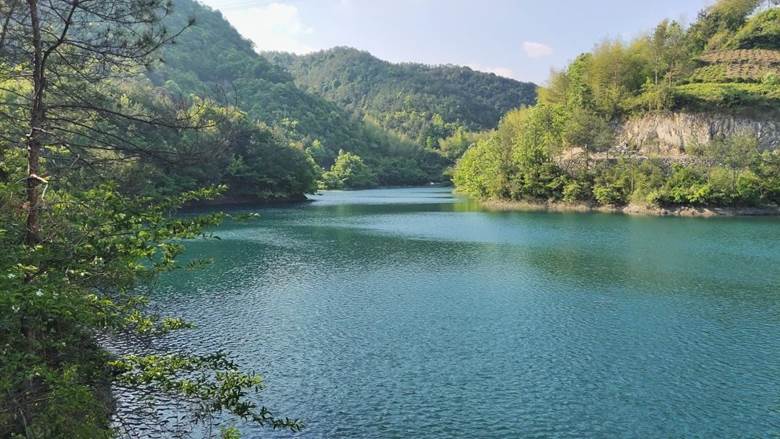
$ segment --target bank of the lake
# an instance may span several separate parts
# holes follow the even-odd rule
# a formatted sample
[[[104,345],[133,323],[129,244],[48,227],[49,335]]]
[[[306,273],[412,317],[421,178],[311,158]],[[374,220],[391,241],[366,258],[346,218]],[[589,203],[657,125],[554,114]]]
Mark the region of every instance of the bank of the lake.
[[[176,334],[168,342],[188,349],[229,351],[244,368],[264,373],[267,387],[260,400],[280,413],[302,418],[307,426],[300,437],[378,438],[383,437],[556,437],[771,437],[779,432],[780,359],[780,220],[776,218],[666,218],[588,213],[494,212],[451,194],[450,188],[420,188],[323,192],[310,203],[274,208],[241,208],[232,212],[260,214],[255,222],[228,222],[214,232],[222,239],[188,242],[190,258],[212,258],[213,264],[202,271],[173,273],[162,278],[153,304],[168,313],[179,314],[199,325],[193,332]],[[246,437],[289,437],[289,433],[241,427]]]
[[[584,203],[546,202],[520,201],[490,199],[479,201],[480,205],[488,210],[494,211],[579,213],[607,213],[646,216],[708,217],[716,217],[721,216],[730,217],[743,216],[747,217],[762,216],[780,216],[780,207],[776,206],[752,207],[679,206],[660,206],[633,204],[622,206],[606,206]]]

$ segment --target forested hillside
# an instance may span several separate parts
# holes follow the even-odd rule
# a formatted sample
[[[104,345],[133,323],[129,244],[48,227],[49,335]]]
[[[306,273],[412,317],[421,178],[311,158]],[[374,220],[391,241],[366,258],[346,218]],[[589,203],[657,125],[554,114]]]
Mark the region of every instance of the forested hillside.
[[[436,148],[440,139],[450,136],[460,128],[475,131],[495,128],[501,116],[511,109],[534,104],[536,99],[536,85],[473,70],[467,67],[453,66],[430,66],[412,63],[394,64],[379,59],[366,52],[346,47],[341,47],[302,56],[285,53],[264,53],[266,57],[276,64],[287,69],[302,88],[336,103],[358,117],[372,122],[418,144]]]
[[[167,18],[167,23],[174,27],[194,18],[195,25],[176,38],[175,44],[165,47],[160,55],[164,62],[155,66],[149,75],[153,83],[176,95],[186,96],[190,95],[207,96],[222,104],[235,106],[250,117],[266,124],[279,138],[310,155],[320,167],[328,169],[334,162],[340,150],[359,154],[369,165],[375,177],[372,184],[415,184],[440,179],[445,161],[432,150],[427,150],[386,131],[377,126],[354,117],[348,112],[320,97],[302,90],[296,86],[291,75],[283,68],[274,65],[256,53],[250,42],[242,38],[219,13],[192,0],[176,0],[173,15]]]
[[[223,106],[234,106],[250,119],[262,122],[278,141],[308,154],[320,169],[329,170],[341,154],[352,153],[366,166],[364,177],[352,178],[350,174],[361,171],[338,165],[341,177],[321,179],[326,187],[355,187],[415,184],[443,180],[443,173],[472,141],[471,132],[494,128],[503,112],[535,102],[535,85],[453,66],[432,67],[414,64],[393,65],[353,49],[339,48],[304,57],[287,54],[267,54],[268,59],[257,54],[249,41],[242,38],[219,13],[192,0],[176,0],[174,14],[165,20],[172,27],[181,26],[194,18],[194,25],[161,51],[162,62],[153,66],[148,75],[154,85],[185,99],[191,96],[206,97]],[[255,172],[243,154],[233,154],[247,173]],[[284,191],[276,190],[277,198],[285,198]]]
[[[663,21],[651,32],[632,41],[604,41],[591,52],[578,56],[567,68],[552,75],[546,87],[540,89],[538,106],[506,115],[498,131],[471,148],[459,163],[454,179],[460,190],[482,198],[583,203],[618,206],[634,203],[643,205],[756,206],[776,205],[780,199],[780,137],[767,135],[780,113],[780,10],[776,2],[752,0],[721,0],[703,11],[688,28],[675,21]],[[620,131],[625,122],[653,115],[705,113],[705,119],[741,120],[742,129],[732,126],[718,135],[706,126],[698,128],[706,131],[705,142],[681,141],[673,157],[650,153],[653,145],[628,144]],[[656,151],[671,151],[662,144]],[[696,119],[692,115],[678,120]]]

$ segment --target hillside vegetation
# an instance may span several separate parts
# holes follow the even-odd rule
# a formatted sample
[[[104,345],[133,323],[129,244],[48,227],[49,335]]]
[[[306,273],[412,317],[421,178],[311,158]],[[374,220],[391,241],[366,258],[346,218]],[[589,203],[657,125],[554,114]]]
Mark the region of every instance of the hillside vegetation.
[[[473,70],[467,67],[451,66],[430,66],[410,63],[394,64],[379,59],[366,52],[346,47],[340,47],[303,56],[297,56],[286,53],[264,53],[266,57],[276,64],[287,69],[302,88],[337,104],[359,118],[374,122],[380,126],[420,145],[438,147],[440,139],[450,136],[459,128],[476,131],[495,128],[501,116],[511,109],[534,104],[536,99],[536,85]]]
[[[430,67],[418,65],[392,65],[357,50],[340,48],[305,57],[283,54],[269,54],[268,58],[258,55],[250,42],[242,38],[219,13],[191,0],[176,0],[173,14],[165,20],[172,27],[181,26],[194,19],[194,25],[161,51],[162,63],[156,64],[147,74],[152,83],[175,98],[187,100],[192,96],[208,99],[218,105],[235,108],[249,120],[260,123],[279,148],[292,148],[305,153],[293,163],[277,163],[291,170],[259,171],[270,180],[301,183],[258,191],[259,198],[289,199],[302,196],[301,186],[308,192],[314,190],[309,178],[298,182],[298,176],[309,173],[302,169],[313,163],[313,172],[319,175],[333,166],[341,150],[356,155],[366,164],[373,185],[410,185],[443,180],[443,173],[468,146],[446,147],[444,139],[472,131],[494,128],[502,114],[510,109],[535,102],[535,86],[461,67]],[[231,151],[226,160],[242,170],[241,175],[254,175],[263,164],[251,156],[251,149],[243,152]],[[196,174],[214,175],[213,171],[196,170]],[[320,179],[320,186],[329,187],[329,179]],[[245,191],[232,198],[246,198]],[[292,159],[295,154],[285,153]]]
[[[539,90],[539,105],[506,114],[498,130],[473,146],[458,163],[454,180],[459,190],[482,198],[618,205],[633,203],[647,205],[751,206],[775,205],[780,199],[780,157],[776,145],[761,151],[754,132],[735,133],[730,137],[715,139],[709,144],[686,146],[685,160],[670,161],[664,157],[647,156],[630,145],[615,146],[618,130],[624,120],[645,114],[681,111],[738,114],[745,116],[780,114],[780,82],[777,62],[780,57],[779,7],[755,0],[721,0],[699,14],[697,21],[687,28],[674,21],[663,21],[650,33],[630,42],[606,41],[597,45],[592,52],[579,55],[567,68],[552,75],[546,87]]]
[[[207,96],[220,104],[233,106],[245,113],[250,119],[260,121],[268,127],[285,143],[303,151],[313,159],[319,167],[328,168],[333,164],[340,150],[350,151],[363,157],[377,175],[377,182],[381,184],[414,184],[440,179],[445,162],[438,154],[402,139],[374,124],[359,119],[335,104],[299,88],[285,69],[271,63],[256,53],[250,42],[242,38],[218,12],[191,0],[176,0],[174,14],[166,19],[170,26],[181,25],[194,18],[195,25],[177,38],[175,44],[165,47],[161,52],[164,62],[154,67],[149,76],[153,83],[178,96]]]

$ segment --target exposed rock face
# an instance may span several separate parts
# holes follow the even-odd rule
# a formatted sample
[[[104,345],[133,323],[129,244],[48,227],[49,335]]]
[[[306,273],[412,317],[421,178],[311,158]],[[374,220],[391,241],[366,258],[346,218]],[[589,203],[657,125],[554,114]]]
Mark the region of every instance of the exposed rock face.
[[[664,114],[650,114],[630,119],[623,124],[618,133],[618,142],[635,148],[643,154],[670,156],[684,155],[687,147],[698,144],[706,144],[716,138],[741,133],[751,133],[757,136],[761,149],[780,149],[780,114],[768,114],[760,118],[718,114],[690,113],[668,113]]]

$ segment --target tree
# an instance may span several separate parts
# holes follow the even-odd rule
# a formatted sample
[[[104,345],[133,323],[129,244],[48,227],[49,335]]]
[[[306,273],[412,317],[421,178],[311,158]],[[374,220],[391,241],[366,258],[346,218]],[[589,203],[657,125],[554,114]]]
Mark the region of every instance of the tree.
[[[29,83],[28,93],[16,93],[25,120],[19,120],[7,112],[3,116],[12,117],[17,130],[6,135],[13,139],[26,138],[27,162],[26,228],[25,241],[29,246],[40,242],[41,186],[48,183],[41,169],[41,160],[46,154],[47,145],[60,145],[77,153],[78,149],[104,149],[133,152],[137,154],[153,152],[92,123],[95,119],[128,120],[151,124],[174,124],[173,121],[154,121],[147,115],[124,112],[112,104],[113,100],[107,98],[106,81],[130,77],[138,73],[137,69],[151,63],[156,50],[173,39],[183,28],[171,33],[160,23],[171,11],[171,0],[11,0],[3,2],[5,19],[0,30],[0,55],[4,63],[0,67],[0,83],[12,80],[22,84]]]
[[[448,159],[454,162],[464,154],[466,150],[484,135],[484,133],[478,133],[470,132],[461,127],[460,126],[451,136],[441,139],[439,142],[439,150],[442,155]]]
[[[590,155],[594,152],[596,152],[612,146],[613,137],[612,130],[604,119],[595,113],[587,110],[580,109],[572,112],[567,120],[563,133],[563,140],[567,145],[572,146],[581,147],[585,153],[586,161],[586,168],[589,167]]]
[[[748,17],[760,5],[760,0],[719,0],[711,6],[700,13],[698,19],[688,30],[688,39],[692,53],[698,53],[706,49],[718,49],[726,42],[729,36],[743,25]]]
[[[685,32],[681,25],[675,21],[663,20],[655,29],[653,33],[649,38],[652,55],[654,83],[657,86],[660,80],[665,77],[669,83],[672,83],[677,77],[683,73],[685,65],[690,62],[690,57],[686,47]]]
[[[172,100],[160,100],[173,106],[163,113],[148,111],[121,82],[138,78],[148,63],[155,61],[155,52],[191,24],[169,32],[160,21],[170,12],[170,0],[5,0],[0,3],[0,199],[0,249],[0,343],[4,359],[0,363],[0,437],[111,437],[108,421],[109,402],[100,398],[113,380],[198,403],[197,420],[223,411],[248,421],[277,428],[300,429],[300,422],[275,416],[245,396],[261,388],[260,376],[243,373],[222,354],[201,356],[174,354],[110,357],[96,340],[98,334],[148,344],[151,338],[189,325],[180,319],[150,315],[138,290],[160,273],[177,268],[176,257],[183,251],[182,240],[206,236],[205,228],[216,224],[222,215],[181,218],[174,213],[186,204],[218,196],[225,188],[212,188],[164,197],[127,195],[118,188],[114,178],[88,178],[95,170],[112,171],[113,167],[96,168],[95,164],[146,156],[173,161],[175,154],[165,144],[165,134],[186,137],[185,132],[199,127],[189,123],[190,108]],[[145,100],[155,101],[153,92]]]
[[[376,176],[364,162],[361,157],[356,154],[340,150],[337,158],[330,170],[324,173],[322,178],[326,188],[333,189],[354,189],[371,187],[376,185]]]

